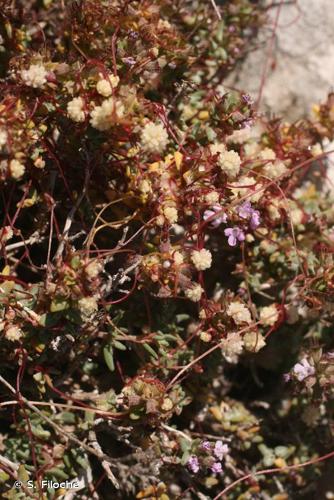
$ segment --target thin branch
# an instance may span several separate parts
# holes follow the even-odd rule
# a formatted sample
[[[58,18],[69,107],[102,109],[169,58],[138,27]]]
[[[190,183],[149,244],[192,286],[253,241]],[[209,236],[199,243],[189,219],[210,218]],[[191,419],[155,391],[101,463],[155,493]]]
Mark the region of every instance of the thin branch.
[[[210,0],[213,7],[219,20],[223,19],[222,18],[221,14],[215,2],[215,0]]]

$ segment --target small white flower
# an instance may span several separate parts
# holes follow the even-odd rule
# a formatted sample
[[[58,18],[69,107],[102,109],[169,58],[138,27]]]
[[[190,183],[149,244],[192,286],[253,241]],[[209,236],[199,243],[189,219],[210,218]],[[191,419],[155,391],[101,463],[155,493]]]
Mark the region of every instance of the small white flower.
[[[98,305],[95,297],[84,297],[78,301],[78,306],[80,311],[83,316],[88,317],[92,316],[98,309]]]
[[[0,241],[1,243],[6,242],[12,238],[13,236],[13,231],[11,227],[12,226],[6,226],[1,229],[0,230]]]
[[[158,24],[158,30],[168,30],[172,28],[172,26],[169,21],[163,19],[159,19]]]
[[[240,170],[241,160],[239,154],[233,150],[229,151],[226,148],[224,144],[215,144],[210,147],[211,154],[215,154],[219,153],[218,162],[223,172],[226,173],[229,179],[234,179],[238,174]]]
[[[188,299],[194,302],[196,302],[200,301],[203,291],[204,291],[202,287],[198,284],[192,284],[194,285],[190,287],[185,290],[185,294]]]
[[[244,343],[245,347],[248,351],[255,352],[257,352],[263,348],[266,344],[264,337],[260,333],[253,331],[246,333],[243,338]]]
[[[10,161],[9,166],[11,177],[18,180],[19,179],[24,175],[25,171],[25,166],[17,160],[15,159],[14,159]]]
[[[141,181],[139,185],[139,189],[143,194],[147,194],[151,192],[152,192],[152,186],[150,181],[145,179]]]
[[[161,408],[165,411],[169,411],[173,408],[174,404],[172,400],[169,398],[164,398],[163,402],[161,406]]]
[[[268,326],[272,326],[277,322],[279,315],[278,309],[277,308],[275,304],[271,304],[273,305],[263,307],[260,312],[260,320],[262,324],[263,325]]]
[[[239,130],[235,130],[231,135],[227,137],[227,142],[232,143],[238,144],[242,144],[246,142],[251,136],[251,133],[250,128],[245,127],[245,128]]]
[[[83,109],[84,107],[84,100],[80,97],[76,97],[67,103],[67,112],[69,116],[73,121],[78,122],[83,122],[85,119],[85,114]]]
[[[291,221],[293,225],[298,225],[302,223],[303,222],[304,214],[303,212],[294,201],[290,200],[289,201],[289,208],[287,211]]]
[[[274,221],[277,220],[279,220],[281,217],[280,208],[280,204],[279,200],[275,199],[274,198],[270,204],[269,204],[267,208],[270,219]]]
[[[177,222],[178,218],[178,213],[176,208],[172,207],[166,207],[163,209],[163,213],[165,217],[170,224],[173,224]]]
[[[199,334],[200,339],[204,342],[210,342],[212,340],[212,336],[209,332],[203,331],[202,330]]]
[[[237,302],[234,302],[230,303],[227,309],[227,315],[233,318],[234,322],[237,324],[247,323],[251,323],[252,319],[250,313],[248,309],[243,303]]]
[[[23,333],[21,329],[16,326],[12,325],[14,326],[11,326],[5,330],[5,336],[7,340],[14,342],[20,340],[23,335]]]
[[[96,260],[94,260],[90,262],[89,263],[85,268],[85,272],[86,276],[90,279],[95,279],[99,275],[103,268],[100,262]]]
[[[4,146],[6,146],[8,138],[8,135],[6,130],[4,129],[0,129],[0,151],[2,150]]]
[[[262,160],[275,160],[276,158],[276,153],[272,149],[267,147],[268,148],[264,148],[259,154],[259,158]]]
[[[279,160],[276,160],[276,161],[268,163],[263,167],[263,170],[264,174],[273,179],[277,178],[284,174],[287,170],[287,168],[283,162]]]
[[[144,150],[151,153],[162,153],[166,147],[168,143],[168,136],[167,132],[162,123],[148,122],[144,127],[141,134],[141,144]]]
[[[45,166],[45,162],[42,157],[37,157],[34,162],[34,166],[39,169],[43,169]]]
[[[205,200],[207,204],[213,205],[217,203],[219,199],[219,193],[216,191],[211,191],[205,195]]]
[[[176,265],[180,265],[184,262],[184,258],[181,252],[177,251],[175,251],[173,255],[174,261]]]
[[[90,122],[93,127],[100,131],[105,131],[110,129],[116,123],[123,118],[125,110],[123,103],[119,100],[115,100],[115,99],[111,97],[104,101],[101,106],[97,106],[92,110]]]
[[[231,332],[227,337],[222,343],[222,352],[227,361],[234,363],[237,361],[238,356],[242,353],[244,344],[243,345],[243,340],[241,336],[238,332]]]
[[[194,250],[191,255],[191,259],[193,263],[197,270],[202,271],[207,269],[211,267],[212,261],[212,256],[210,251],[204,248],[200,250]]]
[[[103,78],[98,81],[96,85],[96,89],[99,94],[105,97],[109,97],[112,93],[113,92],[113,88],[116,88],[119,82],[119,77],[114,75],[111,75],[107,77],[109,78]]]
[[[320,143],[315,143],[311,148],[311,153],[313,157],[315,157],[320,156],[323,152],[323,151],[322,147]]]
[[[247,199],[252,202],[258,202],[263,195],[263,190],[261,192],[262,184],[257,182],[255,178],[250,176],[244,176],[240,177],[236,183],[232,185],[231,191],[232,191],[234,197],[247,195]],[[257,191],[256,193],[252,194],[253,191]]]
[[[48,73],[45,68],[42,64],[31,64],[28,70],[21,70],[21,77],[25,84],[34,88],[41,88],[45,84],[47,80],[46,78]]]

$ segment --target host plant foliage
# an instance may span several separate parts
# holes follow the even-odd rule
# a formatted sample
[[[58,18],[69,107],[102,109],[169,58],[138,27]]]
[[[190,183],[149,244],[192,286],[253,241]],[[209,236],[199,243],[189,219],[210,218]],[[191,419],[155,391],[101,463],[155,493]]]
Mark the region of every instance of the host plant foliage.
[[[0,117],[0,250],[1,405],[0,476],[2,498],[82,498],[131,499],[218,498],[222,490],[227,499],[310,498],[330,489],[330,462],[320,461],[330,450],[333,428],[333,276],[334,215],[332,189],[323,190],[329,140],[333,140],[334,114],[333,96],[315,110],[313,118],[292,124],[259,116],[250,96],[224,87],[224,77],[250,49],[258,28],[267,20],[261,2],[234,0],[217,5],[208,1],[45,0],[36,2],[2,1],[0,34],[1,90]],[[42,480],[77,482],[73,494],[68,484],[57,490]],[[15,478],[24,482],[21,491],[13,486]],[[272,474],[255,472],[274,467]],[[252,474],[232,487],[234,480]]]

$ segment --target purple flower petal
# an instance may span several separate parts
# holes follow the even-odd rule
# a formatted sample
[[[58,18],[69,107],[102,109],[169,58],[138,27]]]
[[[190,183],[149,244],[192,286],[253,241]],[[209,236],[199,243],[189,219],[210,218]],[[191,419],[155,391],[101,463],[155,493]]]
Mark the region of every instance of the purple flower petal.
[[[217,462],[215,462],[211,467],[211,471],[214,473],[221,473],[222,471],[222,467],[221,463]]]
[[[198,458],[194,455],[190,457],[187,463],[188,466],[191,471],[196,474],[199,470],[199,463]]]
[[[208,441],[203,441],[201,444],[201,448],[204,450],[209,451],[211,451],[211,443]]]
[[[235,246],[238,240],[240,242],[245,240],[245,235],[243,231],[238,227],[234,227],[236,228],[228,228],[224,230],[224,234],[228,237],[228,244],[231,246]]]
[[[211,226],[215,228],[219,227],[219,225],[226,222],[227,220],[227,215],[222,212],[222,207],[219,205],[214,205],[212,208],[205,210],[203,217],[204,221],[212,217],[212,219],[210,222]],[[215,217],[213,216],[219,213],[220,212],[219,216]]]
[[[223,444],[222,441],[218,440],[215,444],[214,450],[213,452],[214,456],[220,460],[222,460],[224,456],[228,453],[229,449],[229,448],[227,444]]]

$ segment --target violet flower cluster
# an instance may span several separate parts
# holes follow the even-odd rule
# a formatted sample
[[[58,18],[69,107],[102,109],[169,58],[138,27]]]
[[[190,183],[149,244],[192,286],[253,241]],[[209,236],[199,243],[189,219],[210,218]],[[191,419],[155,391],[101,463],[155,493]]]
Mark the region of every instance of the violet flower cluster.
[[[208,457],[208,455],[211,460],[208,462],[210,463],[209,467],[212,472],[217,474],[222,472],[223,468],[221,462],[225,458],[229,451],[229,448],[227,444],[223,444],[219,439],[214,445],[208,441],[203,441],[200,446],[200,451],[208,453],[205,457],[194,455],[191,456],[188,461],[187,464],[190,471],[195,474],[199,472],[201,466],[206,466],[205,461]],[[203,459],[200,461],[201,457]]]
[[[240,218],[249,221],[249,227],[253,230],[257,228],[260,224],[261,220],[259,211],[252,208],[250,201],[246,201],[238,207],[236,211]],[[224,233],[228,238],[228,244],[231,246],[236,246],[237,242],[241,242],[245,240],[245,233],[243,229],[237,226],[235,227],[230,227],[225,229]]]

